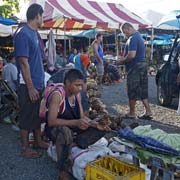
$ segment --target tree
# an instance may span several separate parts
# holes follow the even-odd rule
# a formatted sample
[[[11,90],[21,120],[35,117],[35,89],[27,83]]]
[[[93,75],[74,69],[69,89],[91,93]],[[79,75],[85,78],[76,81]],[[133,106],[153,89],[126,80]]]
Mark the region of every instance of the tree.
[[[0,6],[0,15],[4,17],[5,18],[7,18],[12,17],[15,13],[19,12],[19,7],[20,3],[19,5],[19,0],[1,0],[3,1],[3,5]]]

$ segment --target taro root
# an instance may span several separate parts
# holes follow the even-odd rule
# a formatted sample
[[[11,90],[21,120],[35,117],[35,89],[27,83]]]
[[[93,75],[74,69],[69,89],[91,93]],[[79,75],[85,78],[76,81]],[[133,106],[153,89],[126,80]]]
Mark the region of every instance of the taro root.
[[[87,100],[89,100],[89,103],[91,103],[97,99],[97,97],[92,97],[94,96],[91,97]]]
[[[96,93],[96,97],[101,97],[101,94],[98,90]]]
[[[91,108],[97,111],[102,111],[100,112],[104,111],[105,107],[106,106],[102,103],[97,103],[99,102],[95,103],[97,102],[92,102],[91,104]]]
[[[87,89],[87,95],[90,99],[90,97],[94,97],[94,93],[93,89],[89,89],[88,91]]]
[[[87,94],[89,98],[92,97],[100,97],[100,93],[97,91],[92,89],[88,89],[90,90],[87,90]]]
[[[87,90],[92,89],[97,90],[98,89],[97,84],[97,83],[92,82],[88,82],[87,85]]]
[[[95,119],[92,120],[96,121],[101,125],[110,125],[111,123],[111,122],[108,115],[106,114],[102,114],[98,115]]]
[[[120,115],[118,116],[114,116],[116,115],[112,116],[109,117],[111,121],[112,122],[110,128],[111,126],[111,129],[123,128],[126,127],[124,123],[123,125],[123,120],[121,116]]]
[[[132,129],[133,129],[139,126],[139,123],[135,122],[132,123],[128,126]]]
[[[90,119],[94,119],[98,116],[98,112],[95,110],[90,110],[89,113],[89,117]]]
[[[108,111],[104,108],[103,108],[101,109],[100,109],[99,113],[105,114],[108,115]]]

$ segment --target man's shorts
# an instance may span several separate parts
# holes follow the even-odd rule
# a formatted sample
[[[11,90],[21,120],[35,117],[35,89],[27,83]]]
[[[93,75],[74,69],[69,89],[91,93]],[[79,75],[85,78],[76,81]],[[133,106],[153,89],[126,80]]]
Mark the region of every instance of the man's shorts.
[[[104,67],[103,63],[99,63],[97,64],[96,65],[96,69],[98,77],[99,76],[103,76],[104,74]]]
[[[140,100],[147,99],[148,97],[148,81],[147,68],[147,64],[144,62],[139,62],[141,63],[136,63],[132,69],[128,72],[127,79],[127,92],[129,100]]]
[[[26,130],[39,130],[40,128],[41,123],[41,119],[39,117],[39,111],[40,103],[40,99],[33,103],[31,101],[29,97],[28,90],[26,86],[27,85],[21,84],[18,90],[18,95],[20,110],[20,115],[19,120],[20,118],[19,124],[20,128]],[[40,95],[40,97],[42,93],[41,91]]]

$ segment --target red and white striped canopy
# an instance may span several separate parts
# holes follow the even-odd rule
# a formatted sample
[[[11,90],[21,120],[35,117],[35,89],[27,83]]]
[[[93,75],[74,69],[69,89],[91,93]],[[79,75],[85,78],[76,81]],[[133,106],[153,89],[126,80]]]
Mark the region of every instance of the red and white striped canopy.
[[[67,29],[87,29],[96,27],[97,28],[102,28],[119,29],[120,25],[125,22],[129,22],[141,28],[149,25],[144,20],[121,5],[113,3],[100,2],[85,0],[31,0],[29,4],[37,3],[42,5],[44,10],[44,27],[51,28],[58,28],[63,29],[65,24]]]

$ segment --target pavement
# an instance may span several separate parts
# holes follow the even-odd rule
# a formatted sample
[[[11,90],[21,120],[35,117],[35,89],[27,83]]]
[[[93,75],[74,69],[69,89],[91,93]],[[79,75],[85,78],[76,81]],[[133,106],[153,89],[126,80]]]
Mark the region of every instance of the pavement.
[[[58,170],[55,163],[48,157],[46,152],[45,150],[41,151],[42,153],[42,157],[37,159],[26,159],[22,157],[21,156],[20,141],[19,132],[13,130],[11,126],[12,125],[1,124],[0,122],[0,153],[1,157],[0,164],[0,180],[56,180],[58,175]]]
[[[42,152],[42,157],[37,159],[26,159],[20,156],[20,141],[19,132],[12,129],[11,125],[7,125],[0,122],[0,153],[1,157],[0,166],[0,180],[56,180],[58,175],[58,170],[56,165],[48,156],[45,150],[40,152]],[[138,123],[142,124],[151,124],[155,128],[160,128],[170,133],[179,132],[180,124],[179,120],[179,116],[177,116],[176,110],[177,104],[173,105],[172,108],[168,108],[162,107],[157,105],[156,94],[156,89],[154,77],[150,77],[149,81],[150,85],[149,88],[149,93],[150,105],[153,111],[154,119],[151,121],[138,120]],[[103,86],[101,99],[106,105],[109,112],[113,114],[125,113],[128,109],[127,103],[128,103],[126,92],[126,83],[125,81],[121,84],[109,86]],[[137,106],[137,112],[140,113],[142,112],[142,108],[139,103]],[[131,122],[132,121],[127,119],[126,122]],[[170,121],[164,121],[168,119]]]
[[[125,119],[124,122],[128,124],[136,121],[137,122],[141,125],[149,125],[149,124],[154,128],[158,128],[163,130],[169,133],[179,133],[180,131],[180,123],[179,119],[180,119],[179,115],[177,113],[178,99],[173,99],[173,100],[172,104],[168,106],[170,107],[165,107],[158,105],[157,100],[157,89],[155,81],[155,76],[149,76],[148,86],[149,101],[150,107],[152,112],[153,118],[152,120],[145,120],[139,119],[135,120],[129,119]],[[103,88],[101,98],[107,109],[110,114],[116,115],[120,114],[123,115],[127,114],[129,109],[128,104],[128,99],[126,91],[126,80],[124,80],[123,83],[119,84],[115,84],[110,86],[103,86]],[[144,112],[144,108],[142,104],[139,100],[136,104],[136,116],[141,116]]]

